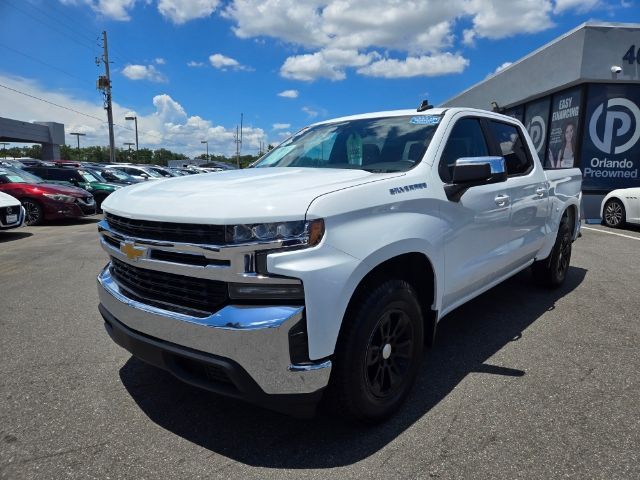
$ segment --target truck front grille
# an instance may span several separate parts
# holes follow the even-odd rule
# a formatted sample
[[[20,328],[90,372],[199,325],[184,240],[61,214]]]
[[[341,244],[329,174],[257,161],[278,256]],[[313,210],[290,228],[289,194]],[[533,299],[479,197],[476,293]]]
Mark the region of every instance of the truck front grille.
[[[110,271],[113,278],[129,297],[170,311],[203,317],[209,316],[223,306],[228,301],[228,288],[225,282],[189,277],[135,267],[112,257]]]
[[[169,242],[173,242],[220,245],[225,243],[225,226],[219,225],[187,224],[130,219],[107,213],[105,217],[108,224],[113,230],[126,236],[143,239],[160,240]]]

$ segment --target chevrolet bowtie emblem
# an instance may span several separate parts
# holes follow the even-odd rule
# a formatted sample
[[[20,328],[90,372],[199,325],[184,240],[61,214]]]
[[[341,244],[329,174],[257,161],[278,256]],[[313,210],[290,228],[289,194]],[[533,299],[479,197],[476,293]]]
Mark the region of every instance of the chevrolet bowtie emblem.
[[[120,251],[127,256],[127,258],[131,260],[136,261],[144,254],[146,249],[143,247],[136,247],[134,242],[129,241],[121,242]]]

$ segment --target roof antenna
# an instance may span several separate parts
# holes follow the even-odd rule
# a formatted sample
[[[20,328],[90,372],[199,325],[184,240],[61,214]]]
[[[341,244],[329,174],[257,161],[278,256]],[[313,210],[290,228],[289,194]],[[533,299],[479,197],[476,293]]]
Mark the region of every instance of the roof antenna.
[[[432,104],[431,106],[428,101],[429,100],[424,99],[418,108],[417,107],[417,112],[422,112],[429,109],[434,108]]]

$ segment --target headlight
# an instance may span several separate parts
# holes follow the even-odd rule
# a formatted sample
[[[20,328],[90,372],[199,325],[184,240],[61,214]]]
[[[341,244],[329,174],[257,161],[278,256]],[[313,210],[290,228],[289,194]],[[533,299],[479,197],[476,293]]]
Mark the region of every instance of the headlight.
[[[319,219],[310,221],[296,221],[253,224],[227,225],[226,230],[226,242],[234,244],[280,240],[286,241],[293,240],[298,240],[302,244],[310,246],[315,246],[320,242],[324,234],[324,220]]]
[[[60,194],[46,194],[45,192],[44,196],[51,199],[59,202],[68,203],[74,203],[76,199],[72,196]]]

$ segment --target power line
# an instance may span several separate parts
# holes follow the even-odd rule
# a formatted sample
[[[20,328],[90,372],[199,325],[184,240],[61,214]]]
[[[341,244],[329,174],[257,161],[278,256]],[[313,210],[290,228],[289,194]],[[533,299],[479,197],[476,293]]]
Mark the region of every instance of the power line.
[[[15,53],[23,56],[48,67],[54,69],[71,77],[84,81],[86,80],[79,77],[60,68],[50,64],[44,61],[25,53],[15,49],[7,45],[0,43],[0,47],[13,51]]]

